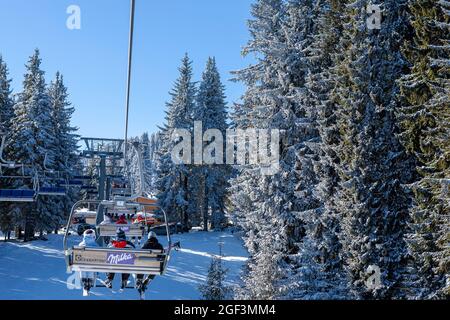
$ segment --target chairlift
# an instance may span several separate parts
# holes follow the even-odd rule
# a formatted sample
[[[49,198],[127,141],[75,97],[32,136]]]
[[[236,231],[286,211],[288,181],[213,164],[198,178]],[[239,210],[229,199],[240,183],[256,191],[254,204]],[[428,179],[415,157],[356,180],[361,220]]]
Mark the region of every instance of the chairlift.
[[[38,177],[38,183],[37,194],[40,196],[66,196],[67,194],[67,188],[60,184],[59,183],[59,179],[46,176],[42,176]]]
[[[63,186],[67,184],[66,180],[61,178],[61,173],[52,169],[48,168],[47,164],[48,162],[48,154],[46,154],[44,160],[44,167],[45,171],[42,175],[38,177],[38,185],[37,194],[40,196],[67,196],[67,189]]]
[[[83,184],[83,182],[82,180],[72,179],[63,179],[58,181],[58,185],[69,188],[82,188]]]
[[[51,187],[39,187],[38,191],[38,195],[41,196],[66,196],[67,194],[67,189],[63,187],[53,186],[49,186]]]
[[[23,189],[0,189],[0,202],[35,202],[36,192],[35,190]]]
[[[73,218],[72,223],[73,226],[77,226],[81,223],[85,223],[89,225],[95,225],[96,223],[96,219],[97,213],[96,211],[92,211],[88,208],[82,208],[82,209],[75,211]],[[74,230],[78,230],[75,227]]]
[[[5,160],[3,157],[3,153],[6,143],[6,135],[0,132],[1,139],[0,150],[0,179],[17,180],[30,180],[33,186],[33,189],[20,188],[12,189],[10,188],[0,189],[0,202],[34,202],[36,198],[36,191],[37,183],[36,176],[30,175],[24,170],[29,167],[24,165]],[[15,170],[20,169],[19,172],[13,175],[7,175],[4,173],[4,169],[9,170]]]
[[[142,209],[140,204],[136,203],[124,198],[117,198],[113,200],[81,200],[74,204],[69,217],[64,238],[64,248],[66,264],[68,273],[77,272],[94,272],[139,274],[150,275],[163,275],[167,269],[173,247],[170,233],[167,226],[167,234],[168,246],[163,250],[123,249],[111,248],[105,247],[105,243],[104,238],[115,236],[119,228],[126,233],[126,237],[134,237],[145,236],[147,229],[140,225],[121,225],[109,223],[103,223],[105,214],[108,211],[113,212],[117,211]],[[101,244],[101,247],[92,248],[75,246],[71,247],[68,246],[69,231],[72,227],[73,219],[79,211],[79,207],[85,207],[92,204],[97,206],[97,219],[96,228],[97,242]],[[167,216],[163,210],[165,219],[167,225]],[[124,260],[118,259],[117,257],[127,258]]]

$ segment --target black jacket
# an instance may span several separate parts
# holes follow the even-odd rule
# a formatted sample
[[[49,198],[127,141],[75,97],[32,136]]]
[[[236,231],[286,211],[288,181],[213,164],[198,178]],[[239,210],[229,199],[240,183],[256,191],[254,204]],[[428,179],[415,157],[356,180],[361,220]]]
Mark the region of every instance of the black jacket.
[[[153,250],[164,250],[163,246],[159,243],[157,239],[153,238],[151,238],[143,245],[142,249]]]

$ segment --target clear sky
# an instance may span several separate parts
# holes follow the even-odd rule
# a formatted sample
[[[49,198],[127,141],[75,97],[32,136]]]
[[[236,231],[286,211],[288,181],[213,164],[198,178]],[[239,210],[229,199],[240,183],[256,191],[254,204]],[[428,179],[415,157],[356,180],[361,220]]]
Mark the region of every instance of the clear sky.
[[[51,81],[58,69],[63,75],[70,94],[70,100],[77,109],[73,121],[82,136],[122,138],[124,130],[124,114],[129,22],[129,0],[0,0],[0,53],[8,65],[15,92],[21,91],[25,64],[35,48],[40,48],[47,82]],[[250,6],[253,0],[136,0],[134,63],[131,99],[130,126],[130,135],[140,135],[143,131],[154,132],[164,121],[165,102],[169,100],[168,93],[178,75],[177,69],[185,52],[189,53],[194,62],[195,79],[199,81],[208,56],[215,56],[225,85],[228,103],[238,101],[244,90],[243,85],[230,82],[230,71],[239,69],[251,63],[251,58],[244,59],[241,55],[241,50],[248,40],[249,36],[247,21],[250,17]],[[81,9],[81,30],[70,30],[65,26],[69,15],[65,12],[70,5],[78,5]]]

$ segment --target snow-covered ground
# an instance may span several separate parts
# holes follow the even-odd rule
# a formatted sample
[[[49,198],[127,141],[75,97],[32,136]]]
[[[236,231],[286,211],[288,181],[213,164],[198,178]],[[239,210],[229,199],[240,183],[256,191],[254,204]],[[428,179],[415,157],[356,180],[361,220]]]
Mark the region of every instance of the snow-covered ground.
[[[104,288],[93,288],[91,297],[83,298],[80,290],[68,289],[67,280],[70,275],[66,274],[61,235],[49,235],[49,241],[37,241],[29,243],[0,242],[0,299],[13,300],[25,299],[29,300],[50,299],[64,300],[83,299],[138,299],[138,294],[136,290],[127,290],[123,293],[114,293]],[[173,240],[181,242],[182,250],[173,253],[167,273],[161,277],[157,277],[151,285],[146,295],[147,300],[177,300],[181,299],[192,300],[199,299],[198,285],[205,281],[212,254],[218,254],[219,250],[218,242],[223,242],[224,266],[229,269],[227,280],[229,284],[236,283],[248,255],[239,238],[228,232],[193,232],[188,234],[173,236]],[[74,244],[80,242],[80,237],[72,236],[70,242]],[[119,287],[120,276],[116,276],[115,288]]]

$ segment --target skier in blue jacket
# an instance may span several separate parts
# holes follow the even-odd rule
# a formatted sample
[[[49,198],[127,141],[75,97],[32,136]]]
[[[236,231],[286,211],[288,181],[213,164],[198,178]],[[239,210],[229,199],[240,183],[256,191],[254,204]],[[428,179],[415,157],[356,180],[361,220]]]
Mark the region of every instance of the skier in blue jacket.
[[[88,295],[90,290],[94,285],[96,276],[94,272],[81,272],[81,278],[83,285],[83,287],[84,295]],[[79,243],[79,247],[98,247],[98,245],[96,241],[96,235],[94,230],[91,229],[87,230],[83,233],[83,241]]]

